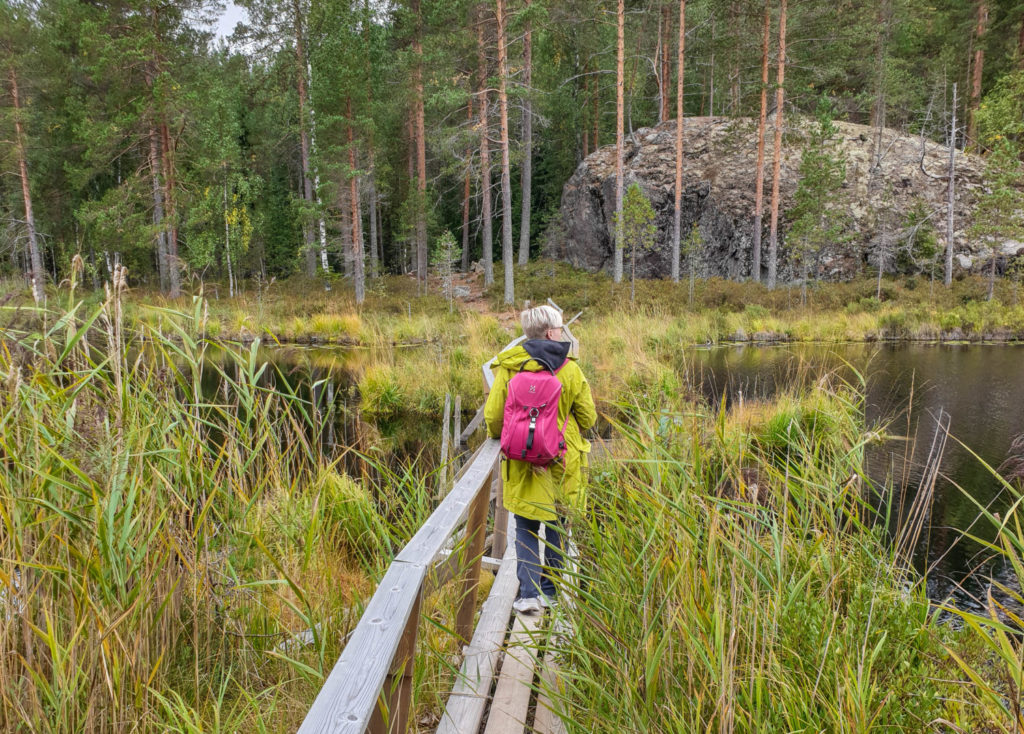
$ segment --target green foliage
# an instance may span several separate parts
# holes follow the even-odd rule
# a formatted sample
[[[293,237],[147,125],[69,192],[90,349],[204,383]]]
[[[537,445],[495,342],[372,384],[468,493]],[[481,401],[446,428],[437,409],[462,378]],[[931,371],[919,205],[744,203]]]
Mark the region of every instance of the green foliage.
[[[900,248],[896,256],[895,265],[897,272],[936,274],[938,265],[936,258],[941,250],[936,229],[923,201],[918,200],[907,213],[903,228],[908,235],[905,245]]]
[[[987,148],[995,148],[1000,141],[1007,141],[1019,150],[1024,149],[1024,70],[1017,70],[1000,77],[990,92],[985,95],[976,114],[980,142]]]
[[[445,231],[437,241],[431,253],[430,260],[442,280],[442,291],[448,300],[449,312],[453,310],[454,295],[452,278],[456,264],[462,258],[462,247],[456,241],[453,234],[449,231]]]
[[[992,139],[993,149],[986,160],[986,169],[988,188],[978,198],[974,213],[974,222],[971,228],[971,234],[984,240],[990,250],[991,263],[989,295],[991,299],[997,260],[1003,241],[1024,239],[1024,166],[1020,159],[1021,149],[1009,139],[998,134]]]
[[[635,263],[637,251],[650,250],[655,244],[656,228],[654,222],[655,214],[651,203],[638,184],[634,182],[628,188],[623,199],[622,218],[620,222],[617,213],[614,218],[615,225],[621,236],[617,238],[623,248],[629,250],[631,266],[631,301],[635,301]]]
[[[800,265],[806,279],[812,270],[812,266],[823,247],[838,240],[846,225],[843,215],[832,207],[845,176],[845,159],[838,150],[834,138],[838,130],[832,121],[833,111],[827,98],[823,96],[819,99],[815,125],[801,153],[800,177],[794,197],[794,204],[787,214],[792,222],[787,239],[793,257]]]

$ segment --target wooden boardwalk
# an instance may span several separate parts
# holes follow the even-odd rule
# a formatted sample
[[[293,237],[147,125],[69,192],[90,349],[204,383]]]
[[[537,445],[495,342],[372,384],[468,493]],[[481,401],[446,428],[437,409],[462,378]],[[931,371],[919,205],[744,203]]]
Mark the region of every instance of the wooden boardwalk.
[[[446,734],[559,734],[565,730],[549,692],[557,690],[558,671],[544,644],[550,633],[547,617],[515,615],[511,607],[518,590],[514,544],[508,544],[510,518],[502,503],[499,441],[486,438],[455,478],[450,491],[390,565],[300,727],[299,734],[401,734],[411,729],[411,703],[421,599],[448,583],[458,584],[459,605],[454,632],[468,643],[437,731]],[[476,610],[477,591],[482,573],[497,573],[486,601]],[[458,439],[461,446],[482,423],[483,407]],[[490,388],[490,371],[484,366],[485,387]],[[564,333],[578,347],[568,328]]]
[[[548,693],[557,689],[557,666],[546,649],[550,631],[550,617],[542,615],[518,615],[511,609],[518,587],[515,570],[514,544],[510,544],[503,558],[489,596],[483,605],[473,639],[466,649],[463,662],[437,730],[438,734],[522,734],[527,731],[542,734],[561,734],[565,730]]]

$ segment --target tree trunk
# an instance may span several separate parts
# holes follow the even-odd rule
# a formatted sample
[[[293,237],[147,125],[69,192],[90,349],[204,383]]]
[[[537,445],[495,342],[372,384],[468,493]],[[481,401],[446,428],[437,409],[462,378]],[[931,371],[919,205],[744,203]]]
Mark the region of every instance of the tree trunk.
[[[321,188],[318,166],[313,165],[313,193],[316,205],[319,240],[320,264],[325,275],[329,273],[326,226],[320,192]],[[310,143],[312,156],[316,160],[316,117],[312,91],[313,80],[311,65],[307,58],[305,67],[308,79],[308,96],[310,131]],[[330,290],[330,282],[325,279],[325,290]]]
[[[684,103],[684,71],[685,49],[685,20],[686,0],[680,0],[677,63],[676,107],[676,136],[675,143],[676,151],[672,249],[671,274],[673,282],[678,282],[680,273],[681,213],[683,141]]]
[[[512,197],[510,177],[510,162],[507,88],[506,29],[504,11],[504,0],[497,0],[497,28],[500,124],[500,135],[502,160],[501,179],[502,219],[502,249],[504,273],[504,304],[514,303],[514,258],[512,236]]]
[[[313,186],[310,174],[310,147],[308,138],[306,114],[307,100],[306,75],[306,64],[301,11],[299,0],[293,0],[292,6],[294,15],[293,24],[296,46],[296,74],[298,91],[300,147],[303,198],[307,205],[311,207],[314,202]],[[306,262],[307,276],[313,278],[316,274],[316,256],[315,235],[310,222],[303,222],[304,241],[306,252]]]
[[[482,257],[484,268],[484,285],[489,286],[494,282],[493,259],[493,231],[491,197],[490,162],[488,127],[488,72],[485,53],[483,12],[481,11],[478,23],[478,49],[480,82],[479,95],[480,158],[481,182],[480,186],[481,210]]]
[[[413,40],[413,52],[416,60],[413,71],[417,173],[416,240],[417,278],[420,289],[424,294],[427,290],[428,260],[427,226],[426,219],[426,185],[424,89],[423,78],[422,23],[419,0],[412,0],[412,5],[416,20],[416,29]]]
[[[600,146],[600,77],[596,75],[593,79],[593,88],[592,103],[593,119],[592,150],[597,151]]]
[[[764,184],[765,142],[767,119],[768,55],[769,51],[771,20],[770,0],[765,0],[762,46],[761,75],[760,109],[758,131],[758,146],[755,187],[755,202],[753,232],[751,276],[755,283],[761,281],[761,251]]]
[[[173,155],[168,127],[165,121],[161,125],[161,135],[162,143],[165,213],[169,222],[169,226],[165,228],[166,234],[169,292],[170,298],[177,298],[181,296],[180,279],[180,262],[178,254],[178,230],[176,220],[175,180]]]
[[[620,283],[623,275],[623,247],[622,234],[624,171],[623,163],[624,101],[624,0],[618,0],[617,7],[617,60],[616,83],[616,174],[615,219],[613,274],[613,282]]]
[[[369,158],[369,171],[368,182],[369,234],[370,278],[377,278],[380,273],[381,262],[379,262],[377,245],[378,231],[376,214],[377,206],[377,193],[374,174],[375,166],[375,159],[373,151],[373,143],[371,138]]]
[[[225,256],[227,271],[229,290],[229,297],[233,298],[235,294],[233,266],[231,258],[230,237],[230,224],[229,211],[227,167],[225,163],[224,169],[225,175],[223,187],[224,230],[225,236]]]
[[[354,231],[352,227],[352,211],[354,203],[351,198],[351,192],[346,173],[339,176],[337,202],[339,213],[339,224],[341,232],[341,249],[342,269],[345,279],[351,279],[354,275],[353,269],[354,263],[352,255],[354,248]]]
[[[952,116],[949,137],[949,155],[947,195],[947,243],[945,257],[944,283],[945,287],[951,287],[952,279],[954,239],[953,221],[954,217],[954,204],[955,192],[954,187],[956,135],[957,86],[954,82],[953,87]]]
[[[19,91],[16,72],[12,66],[9,74],[13,100],[16,142],[19,170],[29,243],[29,255],[33,297],[36,304],[41,304],[45,296],[45,276],[35,222],[30,189],[24,128],[22,123]]]
[[[972,74],[972,82],[966,135],[967,139],[966,145],[973,149],[977,149],[976,124],[976,114],[980,106],[980,102],[984,61],[984,49],[983,42],[988,20],[988,8],[986,0],[977,0],[977,23],[974,42],[975,46]]]
[[[464,177],[462,232],[461,272],[468,272],[470,259],[469,251],[470,239],[470,220],[471,198],[472,150],[468,147],[465,152],[466,166]],[[470,96],[467,106],[467,120],[471,127],[473,120],[473,107],[472,96]]]
[[[729,54],[730,114],[735,116],[739,114],[741,99],[741,89],[740,80],[741,72],[739,55],[737,51],[742,45],[742,24],[739,3],[734,1],[730,3],[729,13],[731,36],[734,43]]]
[[[876,47],[876,87],[872,119],[874,130],[872,165],[872,174],[880,168],[883,143],[883,132],[885,125],[886,105],[885,82],[885,58],[892,13],[891,6],[891,0],[879,0],[878,17],[878,37]]]
[[[1018,68],[1024,71],[1024,18],[1022,18],[1018,39],[1017,49],[1018,59]]]
[[[786,24],[787,0],[781,0],[779,34],[779,54],[778,61],[773,160],[773,172],[767,285],[772,289],[776,286],[778,259],[778,220],[780,200],[780,176],[783,118],[785,60],[786,50]]]
[[[584,86],[582,107],[581,112],[582,132],[583,154],[584,159],[589,156],[590,148],[590,131],[588,115],[587,111],[590,94],[591,81],[588,73],[585,69],[584,74]]]
[[[157,130],[152,124],[149,131],[149,151],[150,167],[154,205],[153,218],[157,239],[157,261],[161,292],[167,293],[169,282],[169,273],[165,218],[161,163]]]
[[[359,180],[356,174],[357,164],[353,130],[354,120],[352,112],[351,98],[346,98],[346,107],[348,122],[347,128],[350,188],[349,207],[351,215],[352,241],[352,254],[355,300],[357,305],[361,305],[365,299],[365,277],[361,220],[361,209],[359,191]]]
[[[716,40],[715,36],[716,26],[714,12],[711,8],[710,31],[710,45],[711,49],[710,56],[710,63],[708,73],[708,83],[707,85],[709,90],[708,111],[709,116],[715,116],[714,100],[715,94],[715,48]]]
[[[991,301],[994,296],[994,286],[998,253],[998,249],[992,248],[991,259],[988,288],[987,300]]]
[[[661,9],[661,17],[659,29],[659,38],[661,44],[659,86],[659,122],[666,122],[669,118],[670,82],[671,78],[670,61],[670,49],[672,12],[670,4],[664,4]]]
[[[522,266],[527,264],[529,258],[532,186],[532,103],[531,99],[532,87],[532,22],[528,15],[525,22],[524,49],[523,57],[525,94],[523,101],[523,158],[521,172],[521,215],[519,253],[518,264]],[[529,13],[531,0],[525,0],[526,13]]]

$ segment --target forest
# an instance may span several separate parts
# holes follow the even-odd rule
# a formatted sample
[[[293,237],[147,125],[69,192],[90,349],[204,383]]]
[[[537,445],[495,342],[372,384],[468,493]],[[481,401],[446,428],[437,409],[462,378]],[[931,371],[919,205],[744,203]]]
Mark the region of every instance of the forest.
[[[122,264],[132,284],[177,296],[186,280],[217,281],[227,293],[294,274],[351,282],[358,303],[378,273],[416,273],[423,287],[429,268],[444,260],[463,270],[480,260],[489,285],[495,259],[504,263],[505,303],[512,302],[513,266],[537,255],[545,228],[558,209],[563,185],[583,159],[601,146],[618,145],[635,130],[680,116],[759,117],[763,137],[782,134],[788,114],[814,114],[825,100],[833,118],[873,126],[900,130],[1000,160],[988,234],[1006,237],[1020,230],[1021,152],[1024,148],[1024,6],[1014,0],[844,0],[828,3],[805,0],[639,0],[241,0],[247,18],[226,38],[212,30],[224,5],[211,0],[8,0],[0,24],[3,82],[1,103],[0,264],[4,275],[34,283],[38,301],[46,283],[60,283],[79,257],[86,283],[97,289]],[[771,197],[772,243],[796,223]]]

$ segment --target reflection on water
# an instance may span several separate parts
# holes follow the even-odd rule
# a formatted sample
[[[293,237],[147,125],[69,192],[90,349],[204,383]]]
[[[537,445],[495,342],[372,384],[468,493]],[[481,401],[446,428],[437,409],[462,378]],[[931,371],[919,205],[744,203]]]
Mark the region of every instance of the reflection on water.
[[[1024,371],[1020,368],[1024,345],[854,344],[721,347],[707,350],[688,350],[680,356],[680,366],[711,401],[766,398],[782,388],[811,386],[829,370],[850,378],[855,370],[866,378],[868,422],[888,424],[890,433],[904,438],[868,448],[866,469],[876,485],[898,493],[893,499],[894,513],[909,505],[918,486],[940,408],[951,415],[951,439],[947,442],[930,516],[914,561],[920,570],[928,570],[928,596],[939,600],[953,593],[965,605],[985,587],[988,574],[1007,579],[1008,569],[987,566],[990,553],[979,543],[960,536],[967,529],[984,538],[991,537],[991,529],[976,519],[978,512],[971,498],[998,511],[1010,504],[1000,484],[972,453],[994,468],[1004,461],[1013,438],[1024,432]]]

